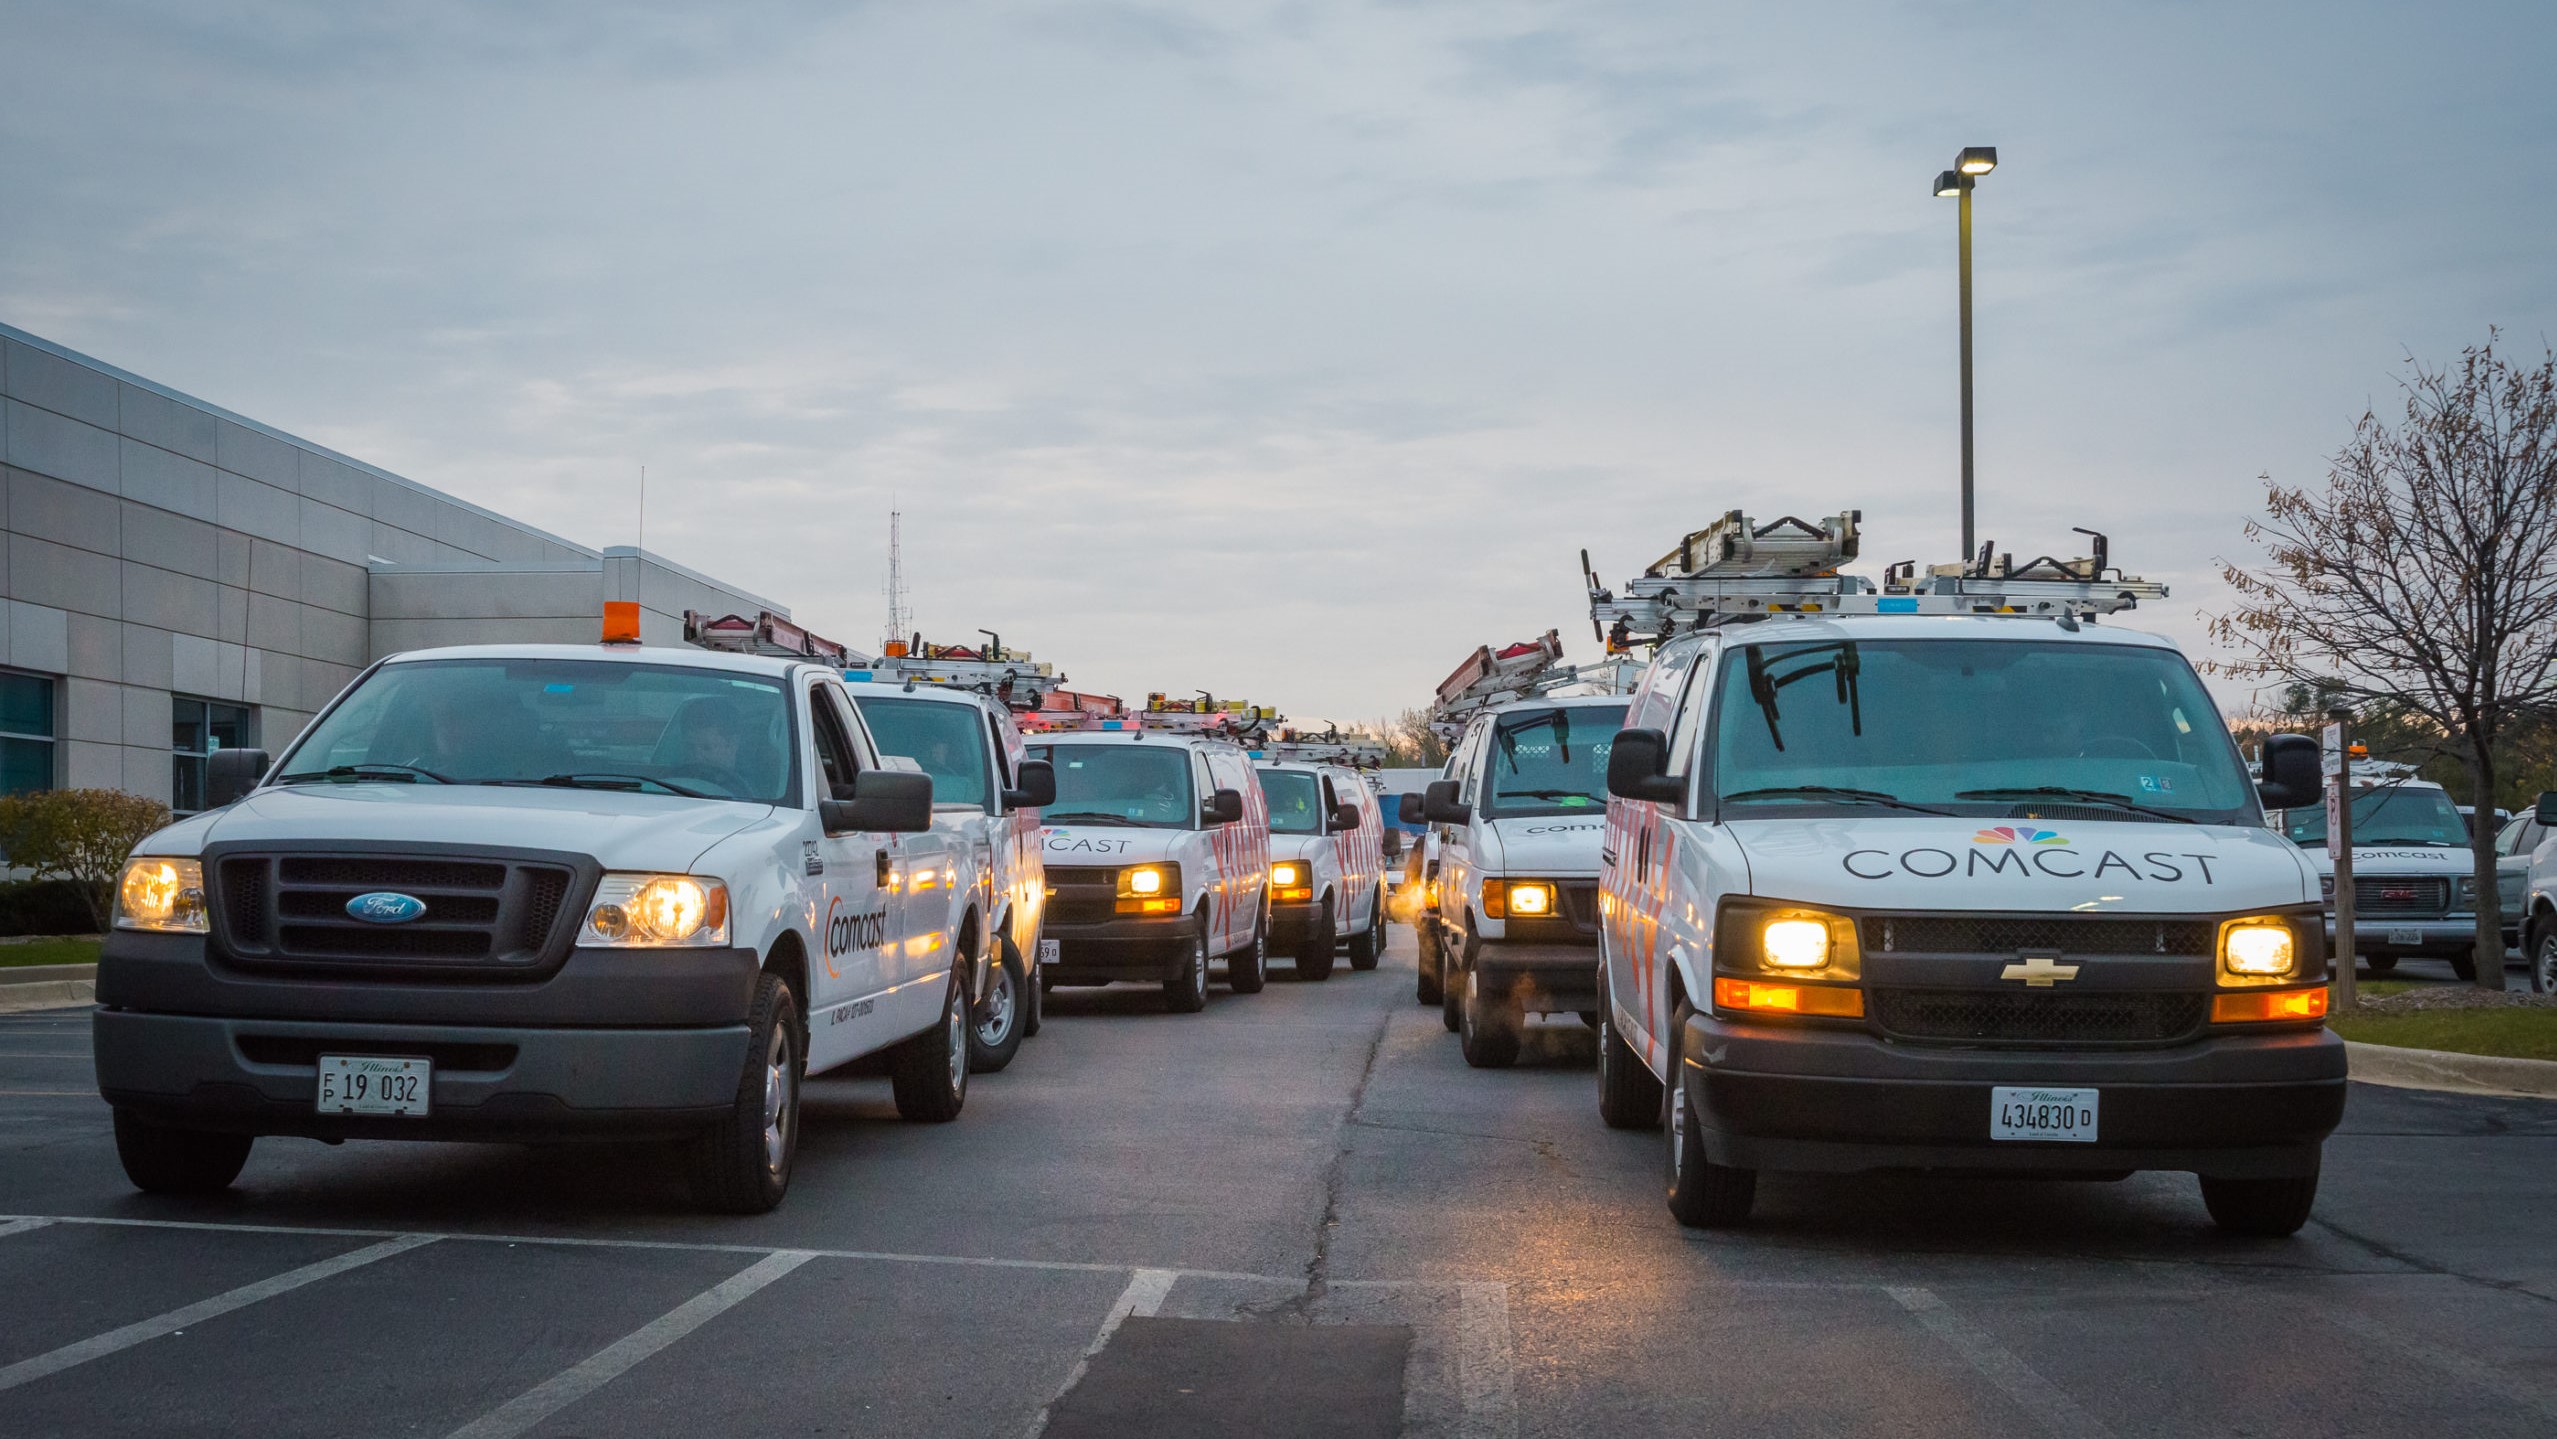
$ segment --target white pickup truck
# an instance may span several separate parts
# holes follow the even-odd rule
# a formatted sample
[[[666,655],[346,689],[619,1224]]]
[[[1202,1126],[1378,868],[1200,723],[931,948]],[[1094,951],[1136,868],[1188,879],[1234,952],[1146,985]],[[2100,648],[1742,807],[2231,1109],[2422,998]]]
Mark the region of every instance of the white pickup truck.
[[[835,671],[802,661],[620,646],[510,645],[415,651],[372,665],[270,767],[262,752],[224,751],[209,766],[210,809],[150,836],[125,866],[99,968],[94,1061],[128,1177],[146,1191],[215,1191],[237,1178],[258,1135],[533,1142],[594,1138],[683,1140],[697,1199],[720,1211],[768,1211],[785,1195],[799,1138],[801,1077],[871,1056],[890,1073],[900,1114],[921,1122],[955,1119],[967,1095],[969,1018],[983,951],[948,838],[932,832],[932,782],[884,760]]]

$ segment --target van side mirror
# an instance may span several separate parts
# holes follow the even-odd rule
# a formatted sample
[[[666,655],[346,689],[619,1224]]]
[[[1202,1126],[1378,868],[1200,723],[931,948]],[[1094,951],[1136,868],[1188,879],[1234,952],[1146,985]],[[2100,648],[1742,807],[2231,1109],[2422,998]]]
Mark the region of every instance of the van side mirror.
[[[1462,825],[1470,822],[1471,806],[1460,799],[1461,782],[1452,778],[1430,782],[1423,794],[1423,817],[1427,823]]]
[[[2534,820],[2543,827],[2557,827],[2557,791],[2543,791],[2538,795],[2534,812]]]
[[[1214,792],[1206,809],[1208,818],[1212,823],[1227,824],[1239,822],[1244,818],[1245,810],[1243,798],[1239,791],[1228,788],[1220,788]]]
[[[1380,844],[1381,856],[1388,859],[1398,859],[1404,854],[1403,832],[1396,828],[1386,828],[1383,833]]]
[[[1330,829],[1334,832],[1354,831],[1358,828],[1362,817],[1357,805],[1349,803],[1343,803],[1336,806],[1330,815]]]
[[[1042,760],[1022,760],[1017,767],[1016,786],[1003,792],[1002,800],[1006,809],[1041,808],[1055,803],[1057,789],[1052,763]]]
[[[261,749],[237,748],[214,751],[206,761],[204,805],[209,809],[229,805],[253,789],[266,774],[270,763],[268,754]]]
[[[2266,735],[2260,746],[2258,792],[2264,807],[2284,810],[2317,804],[2321,797],[2324,779],[2320,743],[2310,736],[2291,734]]]
[[[1397,818],[1400,823],[1408,825],[1422,825],[1427,823],[1424,795],[1419,792],[1405,792],[1397,795]]]
[[[1609,794],[1630,800],[1672,804],[1682,803],[1686,794],[1686,780],[1666,774],[1669,747],[1665,735],[1657,729],[1626,729],[1615,734],[1606,771]]]
[[[933,823],[933,786],[930,776],[883,769],[859,771],[853,778],[851,799],[824,799],[819,806],[821,824],[827,833],[866,832],[905,833],[928,831]]]

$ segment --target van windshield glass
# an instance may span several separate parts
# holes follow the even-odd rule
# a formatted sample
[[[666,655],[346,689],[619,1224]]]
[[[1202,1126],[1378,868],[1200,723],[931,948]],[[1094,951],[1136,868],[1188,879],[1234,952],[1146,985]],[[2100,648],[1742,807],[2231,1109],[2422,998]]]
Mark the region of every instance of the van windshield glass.
[[[779,804],[791,801],[791,724],[785,690],[777,680],[709,669],[593,661],[529,658],[413,661],[382,666],[298,744],[279,768],[278,783],[381,782],[523,785],[632,790]]]
[[[983,714],[973,704],[861,696],[855,701],[882,754],[911,757],[933,781],[935,805],[987,806],[989,787]]]
[[[1727,651],[1717,685],[1709,783],[1729,819],[1761,814],[1923,812],[1972,816],[2155,819],[2201,823],[2259,823],[2261,814],[2226,727],[2185,658],[2172,650],[2112,643],[1909,639],[1750,644]]]
[[[1029,757],[1048,760],[1055,771],[1058,799],[1041,813],[1046,824],[1099,824],[1165,828],[1191,828],[1196,824],[1199,806],[1192,792],[1190,751],[1179,746],[1132,744],[1061,744],[1030,747]]]
[[[1626,706],[1613,704],[1564,706],[1508,713],[1496,720],[1489,740],[1484,787],[1477,808],[1488,818],[1603,813],[1606,806],[1605,770],[1615,734],[1623,727]]]
[[[2357,790],[2353,798],[2352,843],[2356,847],[2384,844],[2464,848],[2470,843],[2465,823],[2444,789],[2392,785]],[[2292,809],[2284,815],[2284,834],[2302,847],[2324,848],[2327,842],[2326,819],[2323,805]]]
[[[1267,801],[1270,833],[1279,834],[1321,834],[1323,829],[1318,780],[1314,775],[1291,771],[1260,769],[1257,773]]]

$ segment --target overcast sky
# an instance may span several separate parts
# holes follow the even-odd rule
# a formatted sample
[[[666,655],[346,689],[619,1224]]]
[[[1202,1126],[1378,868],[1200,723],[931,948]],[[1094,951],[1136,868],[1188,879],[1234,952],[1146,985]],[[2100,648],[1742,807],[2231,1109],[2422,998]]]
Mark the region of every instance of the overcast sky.
[[[2020,555],[2073,552],[2073,524],[2110,531],[2118,560],[2175,591],[2138,620],[2194,647],[2265,474],[2306,482],[2413,355],[2441,360],[2498,325],[2535,353],[2557,324],[2557,6],[2514,3],[1717,4],[1604,0],[1199,4],[323,4],[0,0],[0,319],[584,543],[631,543],[639,466],[649,469],[648,548],[780,600],[816,630],[868,649],[881,637],[887,510],[901,504],[915,614],[935,639],[993,627],[1094,690],[1210,690],[1347,720],[1412,706],[1472,647],[1559,628],[1577,658],[1593,655],[1576,550],[1616,582],[1719,513],[1865,513],[1869,562],[1956,557],[1954,206],[1928,184],[1967,142],[2000,148],[1977,205],[1981,533]]]

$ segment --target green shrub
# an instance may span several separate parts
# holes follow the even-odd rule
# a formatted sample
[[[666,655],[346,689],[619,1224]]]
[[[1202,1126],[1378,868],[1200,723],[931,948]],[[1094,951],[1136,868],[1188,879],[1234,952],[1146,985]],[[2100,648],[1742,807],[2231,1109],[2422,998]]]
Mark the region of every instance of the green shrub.
[[[69,881],[86,902],[94,929],[103,933],[111,916],[114,885],[124,861],[139,842],[170,822],[170,810],[159,802],[113,789],[67,789],[23,792],[0,797],[0,849],[11,865],[32,871],[35,879]]]
[[[85,934],[96,932],[95,919],[81,887],[70,880],[41,880],[0,881],[0,936]]]

